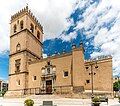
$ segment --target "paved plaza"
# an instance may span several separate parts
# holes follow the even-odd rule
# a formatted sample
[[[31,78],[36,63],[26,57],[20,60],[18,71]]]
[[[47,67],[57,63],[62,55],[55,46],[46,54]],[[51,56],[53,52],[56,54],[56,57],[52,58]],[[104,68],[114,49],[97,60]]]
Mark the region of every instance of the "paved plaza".
[[[59,97],[49,96],[45,96],[41,95],[43,96],[38,96],[23,98],[10,98],[12,99],[8,98],[10,99],[6,98],[2,98],[1,96],[0,101],[0,106],[24,106],[24,100],[28,99],[26,98],[31,98],[33,99],[35,103],[34,106],[38,106],[42,105],[43,101],[48,101],[46,100],[51,101],[51,99],[54,103],[54,105],[61,106],[91,106],[91,100],[89,99],[77,99],[65,98]],[[101,104],[100,106],[120,106],[120,103],[118,103],[118,99],[116,98],[114,99],[109,99],[109,101],[108,105],[107,105],[106,101],[105,103],[101,103]]]

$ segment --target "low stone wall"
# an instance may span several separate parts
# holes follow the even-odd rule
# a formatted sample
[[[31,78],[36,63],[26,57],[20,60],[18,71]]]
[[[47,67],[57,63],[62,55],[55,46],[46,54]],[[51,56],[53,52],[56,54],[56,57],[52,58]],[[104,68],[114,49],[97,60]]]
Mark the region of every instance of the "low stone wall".
[[[7,91],[4,96],[6,98],[20,98],[24,96],[23,91],[24,90],[18,90],[14,91]]]
[[[65,87],[58,87],[54,88],[53,95],[55,95],[67,98],[79,98],[84,99],[91,98],[91,90],[87,91],[85,90],[84,92],[83,90],[80,86],[81,89],[78,88],[80,87],[63,86]],[[30,88],[28,89],[21,90],[11,91],[7,91],[4,97],[7,98],[19,98],[28,96],[33,95],[46,95],[46,94],[41,92],[40,88]],[[94,96],[104,96],[109,98],[113,98],[113,92],[107,91],[94,91]]]

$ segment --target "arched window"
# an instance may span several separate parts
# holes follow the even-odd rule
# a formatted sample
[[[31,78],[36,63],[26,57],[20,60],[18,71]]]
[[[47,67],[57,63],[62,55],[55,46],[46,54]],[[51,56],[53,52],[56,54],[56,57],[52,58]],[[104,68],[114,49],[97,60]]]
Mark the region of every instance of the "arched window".
[[[17,28],[16,23],[14,26],[14,34],[16,32]]]
[[[20,71],[20,69],[21,59],[17,59],[16,61],[15,59],[15,73],[19,73]]]
[[[20,85],[20,80],[18,80],[16,81],[18,86]]]
[[[23,21],[23,19],[20,23],[20,29],[22,30],[24,28]]]
[[[16,51],[20,51],[21,47],[19,43],[18,43],[16,47]]]
[[[34,32],[34,25],[32,24],[30,24],[30,30],[33,34]]]
[[[41,32],[37,31],[37,38],[40,39],[40,33]]]

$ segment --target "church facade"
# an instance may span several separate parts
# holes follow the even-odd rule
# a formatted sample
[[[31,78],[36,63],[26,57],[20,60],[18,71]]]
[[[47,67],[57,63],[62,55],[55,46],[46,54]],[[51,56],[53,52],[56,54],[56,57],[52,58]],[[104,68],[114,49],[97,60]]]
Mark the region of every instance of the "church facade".
[[[98,58],[94,60],[87,59],[86,61],[84,58],[84,48],[81,41],[78,48],[77,49],[74,43],[71,48],[71,52],[67,53],[64,49],[62,54],[60,54],[54,53],[54,56],[51,56],[48,54],[47,58],[43,58],[42,55],[42,46],[43,32],[43,28],[36,18],[35,17],[28,8],[28,6],[26,6],[26,7],[11,17],[10,30],[10,52],[9,73],[9,84],[8,91],[5,96],[16,97],[21,97],[25,95],[45,94],[49,94],[62,95],[66,97],[82,97],[87,95],[91,96],[91,90],[93,89],[95,95],[104,95],[112,96],[113,89],[112,70],[112,57],[110,56],[102,58]]]

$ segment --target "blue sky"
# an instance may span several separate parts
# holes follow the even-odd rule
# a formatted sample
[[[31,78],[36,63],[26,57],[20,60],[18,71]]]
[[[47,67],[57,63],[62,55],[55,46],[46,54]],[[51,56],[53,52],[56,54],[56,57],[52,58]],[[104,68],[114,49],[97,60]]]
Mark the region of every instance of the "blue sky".
[[[120,50],[119,52],[120,44],[120,35],[119,37],[120,31],[120,5],[119,0],[43,0],[31,0],[11,0],[13,1],[4,0],[0,5],[0,43],[0,79],[4,79],[7,80],[8,78],[9,54],[9,41],[10,25],[9,27],[10,20],[10,16],[14,14],[26,6],[27,2],[29,6],[29,7],[33,13],[37,18],[42,25],[44,29],[43,56],[44,54],[44,58],[48,52],[49,52],[52,56],[56,50],[60,54],[64,48],[66,52],[70,52],[72,43],[75,43],[78,48],[79,44],[81,40],[85,49],[85,59],[90,58],[94,58],[112,55],[113,57],[113,75],[115,75],[120,74]]]

